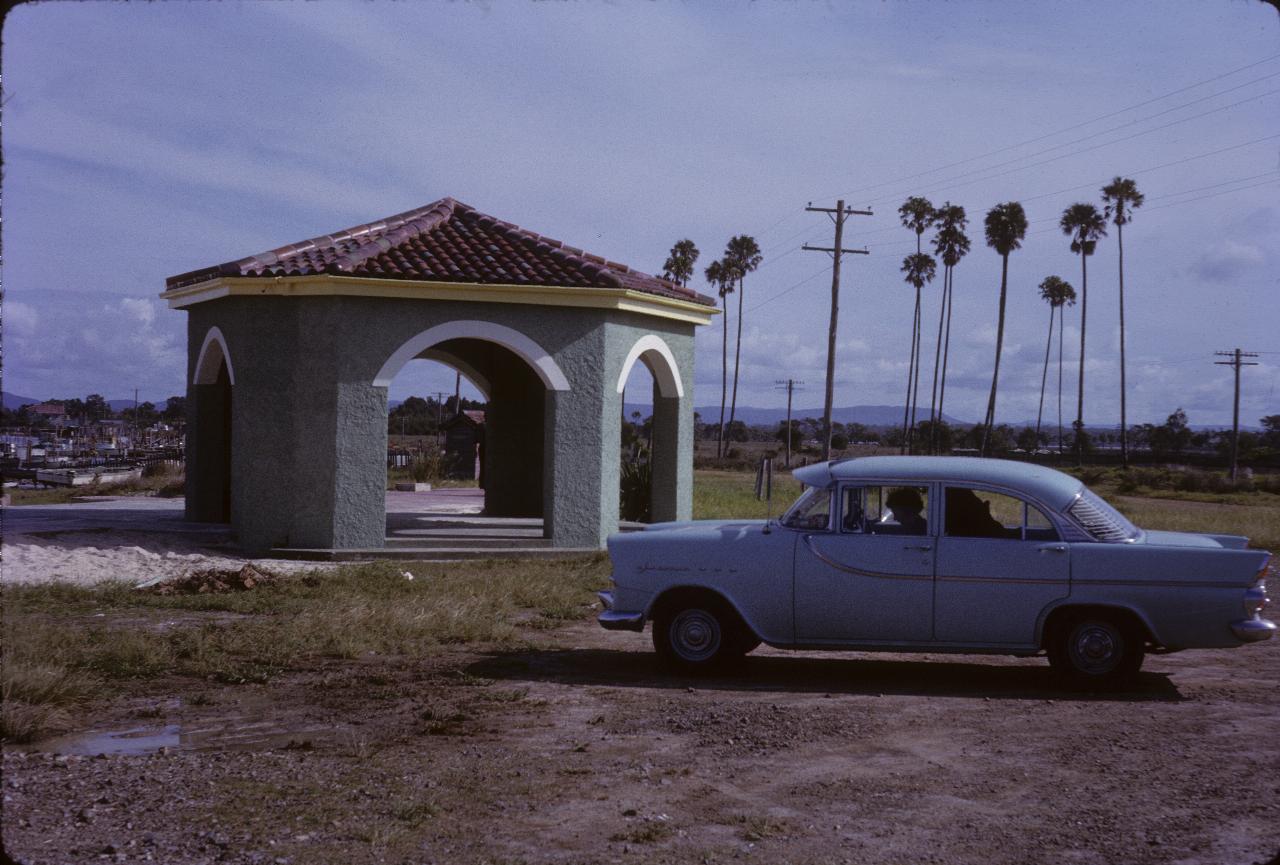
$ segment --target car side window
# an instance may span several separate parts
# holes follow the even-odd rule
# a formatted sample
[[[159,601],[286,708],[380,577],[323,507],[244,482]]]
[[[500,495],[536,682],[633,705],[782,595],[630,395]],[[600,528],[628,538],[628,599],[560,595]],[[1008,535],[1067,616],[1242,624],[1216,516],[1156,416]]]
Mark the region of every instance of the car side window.
[[[944,534],[949,537],[970,537],[1044,541],[1058,540],[1058,534],[1052,523],[1039,508],[1013,496],[982,490],[947,486],[944,495]]]
[[[829,490],[811,487],[806,490],[782,519],[782,525],[791,528],[825,531],[830,528],[830,507],[831,495]]]
[[[845,531],[860,531],[871,534],[928,535],[928,488],[924,486],[886,486],[853,487],[845,496],[845,508],[842,524]],[[860,519],[857,530],[849,526],[849,508],[852,489],[860,493]]]
[[[863,501],[864,491],[863,487],[843,487],[841,494],[841,531],[847,533],[863,533],[865,529],[864,506]]]

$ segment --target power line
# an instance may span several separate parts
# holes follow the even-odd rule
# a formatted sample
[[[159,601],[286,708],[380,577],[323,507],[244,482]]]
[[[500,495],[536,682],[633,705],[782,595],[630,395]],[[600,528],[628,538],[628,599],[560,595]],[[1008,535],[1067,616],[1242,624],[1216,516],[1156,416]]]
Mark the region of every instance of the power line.
[[[1106,147],[1121,143],[1238,106],[1262,98],[1280,93],[1280,89],[1274,89],[1225,106],[1155,127],[1110,141],[1101,143],[1039,161],[963,182],[953,182],[990,170],[986,168],[959,175],[943,182],[950,185],[928,189],[935,194],[943,190],[950,190],[1003,177],[1013,173],[1043,166],[1060,160],[1074,157]],[[885,203],[899,197],[899,194],[874,199],[869,206]],[[1050,148],[1039,153],[1046,153],[1056,148]],[[1040,154],[1029,154],[1026,159]]]
[[[1153,98],[1142,101],[1118,110],[1011,145],[921,172],[846,191],[840,194],[846,196],[922,177],[1012,150],[1082,128],[1188,91],[1275,60],[1280,59],[1280,54],[1276,54],[1207,79],[1202,80]]]

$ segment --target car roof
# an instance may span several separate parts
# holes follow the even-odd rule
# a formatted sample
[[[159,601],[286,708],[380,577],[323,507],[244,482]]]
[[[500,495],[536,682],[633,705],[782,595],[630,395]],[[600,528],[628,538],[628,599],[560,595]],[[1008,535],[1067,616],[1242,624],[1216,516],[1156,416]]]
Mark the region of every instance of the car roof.
[[[1073,500],[1083,486],[1080,480],[1062,472],[1042,466],[1018,461],[955,456],[873,456],[821,463],[797,469],[792,474],[806,486],[827,487],[834,481],[851,480],[932,481],[987,484],[1021,491],[1056,509],[1064,508]]]

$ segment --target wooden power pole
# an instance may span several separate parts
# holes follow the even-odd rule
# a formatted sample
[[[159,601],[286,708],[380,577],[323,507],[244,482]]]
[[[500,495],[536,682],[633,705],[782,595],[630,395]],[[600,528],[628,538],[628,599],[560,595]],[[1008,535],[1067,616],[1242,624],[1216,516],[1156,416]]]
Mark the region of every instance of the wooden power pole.
[[[866,249],[846,249],[842,247],[842,237],[845,218],[849,215],[873,215],[872,211],[846,208],[843,200],[838,200],[835,208],[813,207],[811,203],[806,207],[807,211],[828,213],[835,225],[834,247],[816,247],[805,243],[801,248],[808,251],[821,251],[831,254],[833,262],[832,298],[830,319],[824,409],[824,443],[823,460],[830,460],[831,453],[833,393],[841,261],[844,254],[870,254]]]
[[[786,467],[790,468],[791,464],[792,446],[791,440],[792,436],[792,398],[794,390],[798,387],[803,387],[804,382],[791,379],[785,381],[779,380],[775,382],[779,390],[785,387],[787,394],[787,408],[785,432],[786,450]]]
[[[1232,357],[1229,361],[1214,362],[1218,365],[1226,365],[1234,367],[1233,437],[1231,447],[1230,470],[1230,480],[1235,483],[1237,476],[1238,442],[1239,432],[1240,375],[1242,366],[1258,365],[1257,362],[1244,361],[1243,358],[1259,356],[1254,352],[1243,352],[1239,347],[1231,351],[1217,351],[1214,355]]]

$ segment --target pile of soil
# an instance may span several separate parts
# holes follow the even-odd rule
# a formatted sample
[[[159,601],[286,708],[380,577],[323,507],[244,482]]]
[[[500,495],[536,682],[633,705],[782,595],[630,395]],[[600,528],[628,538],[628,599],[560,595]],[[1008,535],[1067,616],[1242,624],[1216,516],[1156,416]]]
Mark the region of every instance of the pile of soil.
[[[245,591],[273,582],[278,578],[276,574],[257,568],[253,564],[247,563],[237,571],[231,570],[208,569],[195,571],[173,578],[140,587],[146,591],[159,595],[218,593]]]

